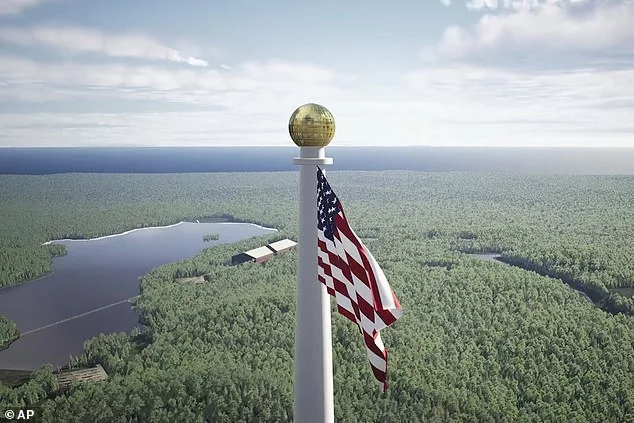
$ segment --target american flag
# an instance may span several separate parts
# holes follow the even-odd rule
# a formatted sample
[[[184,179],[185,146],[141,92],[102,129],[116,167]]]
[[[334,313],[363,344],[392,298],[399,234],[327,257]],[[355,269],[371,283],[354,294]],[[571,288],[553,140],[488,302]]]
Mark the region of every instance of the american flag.
[[[326,286],[328,294],[336,298],[338,311],[357,325],[363,336],[367,355],[374,375],[381,385],[383,390],[387,389],[387,367],[388,353],[382,341],[379,331],[395,322],[403,314],[400,305],[380,267],[372,255],[350,227],[341,204],[321,170],[317,167],[318,191],[318,280]]]

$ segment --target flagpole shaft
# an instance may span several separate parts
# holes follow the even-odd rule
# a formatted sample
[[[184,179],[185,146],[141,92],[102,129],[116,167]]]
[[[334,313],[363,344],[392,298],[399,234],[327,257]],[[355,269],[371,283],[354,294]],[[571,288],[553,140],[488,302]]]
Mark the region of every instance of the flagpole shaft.
[[[323,166],[332,163],[332,159],[325,158],[325,147],[300,147],[300,158],[294,159],[294,163],[300,166],[299,201],[299,232],[297,274],[297,292],[294,373],[294,423],[334,423],[334,405],[333,386],[331,318],[329,296],[324,285],[318,281],[317,210],[317,165]]]

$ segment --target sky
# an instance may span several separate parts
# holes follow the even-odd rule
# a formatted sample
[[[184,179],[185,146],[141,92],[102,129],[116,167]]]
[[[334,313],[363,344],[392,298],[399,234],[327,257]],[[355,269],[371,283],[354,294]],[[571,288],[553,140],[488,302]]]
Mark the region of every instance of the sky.
[[[337,129],[332,146],[387,146],[634,147],[634,0],[365,0],[279,1],[145,0],[0,0],[0,147],[127,146],[289,146],[288,119],[297,106],[311,102],[322,104],[334,114]]]

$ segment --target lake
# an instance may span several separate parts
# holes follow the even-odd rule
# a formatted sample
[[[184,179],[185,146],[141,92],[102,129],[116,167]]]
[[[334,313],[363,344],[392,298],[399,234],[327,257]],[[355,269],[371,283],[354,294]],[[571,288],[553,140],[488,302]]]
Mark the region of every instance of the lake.
[[[128,332],[139,325],[137,315],[126,300],[139,294],[138,278],[157,266],[178,261],[196,255],[205,248],[272,233],[276,230],[252,224],[240,223],[182,223],[166,227],[140,229],[117,235],[88,240],[66,240],[53,242],[66,244],[68,255],[53,259],[53,272],[37,280],[0,290],[0,312],[16,323],[22,336],[7,349],[0,352],[0,369],[35,369],[46,363],[66,365],[70,354],[76,355],[83,351],[83,342],[101,333]],[[203,236],[209,234],[219,234],[219,240],[203,241]]]

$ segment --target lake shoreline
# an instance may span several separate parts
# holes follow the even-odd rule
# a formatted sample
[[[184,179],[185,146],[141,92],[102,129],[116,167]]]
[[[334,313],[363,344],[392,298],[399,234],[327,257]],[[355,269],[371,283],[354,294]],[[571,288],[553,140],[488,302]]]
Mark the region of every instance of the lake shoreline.
[[[72,340],[67,349],[73,354],[77,353],[78,345],[100,333],[127,332],[141,323],[137,312],[100,310],[106,305],[117,302],[119,293],[127,299],[139,295],[139,276],[145,275],[155,268],[201,254],[204,250],[225,244],[235,244],[247,239],[271,235],[280,230],[255,223],[230,221],[224,218],[209,222],[204,219],[197,221],[182,221],[169,225],[133,229],[116,234],[81,240],[53,240],[48,243],[67,243],[68,255],[51,257],[51,271],[36,278],[0,289],[0,306],[3,315],[18,326],[18,336],[0,348],[0,368],[14,370],[33,370],[43,363],[60,363],[67,358],[68,352],[64,351],[60,362],[59,352],[66,349],[63,344],[50,345],[53,351],[34,353],[38,350],[46,351],[53,339],[60,339],[69,335]],[[209,232],[222,234],[222,240],[215,240],[211,243],[203,240],[203,236]],[[115,270],[115,275],[110,274],[110,266]],[[102,243],[87,243],[99,239]],[[105,314],[96,315],[95,310]],[[67,298],[75,298],[71,303]]]
[[[255,223],[228,218],[220,217],[222,218],[202,218],[195,221],[183,221],[173,224],[161,226],[150,226],[128,230],[120,233],[101,236],[96,238],[83,238],[71,239],[69,238],[46,241],[40,245],[45,246],[55,243],[74,242],[82,242],[95,241],[122,236],[142,230],[157,229],[166,229],[189,223],[194,224],[216,223],[229,225],[246,224],[265,230],[271,230],[279,232],[279,229],[265,226]],[[38,281],[47,277],[54,273],[52,263],[53,259],[61,256],[57,255],[51,255],[51,269],[48,271],[37,276],[36,278],[23,280],[16,283],[0,287],[0,296],[2,296],[2,292],[11,288]]]
[[[79,242],[96,241],[121,236],[126,235],[137,231],[155,229],[165,229],[175,227],[182,224],[202,224],[206,223],[231,224],[247,224],[252,225],[261,229],[279,231],[277,228],[266,227],[255,223],[235,221],[226,219],[228,220],[210,221],[206,221],[200,222],[198,219],[196,222],[188,221],[181,221],[175,224],[160,226],[150,226],[132,229],[127,231],[115,234],[101,236],[96,238],[85,238],[69,239],[69,238],[47,241],[41,245],[49,245],[58,242]]]

